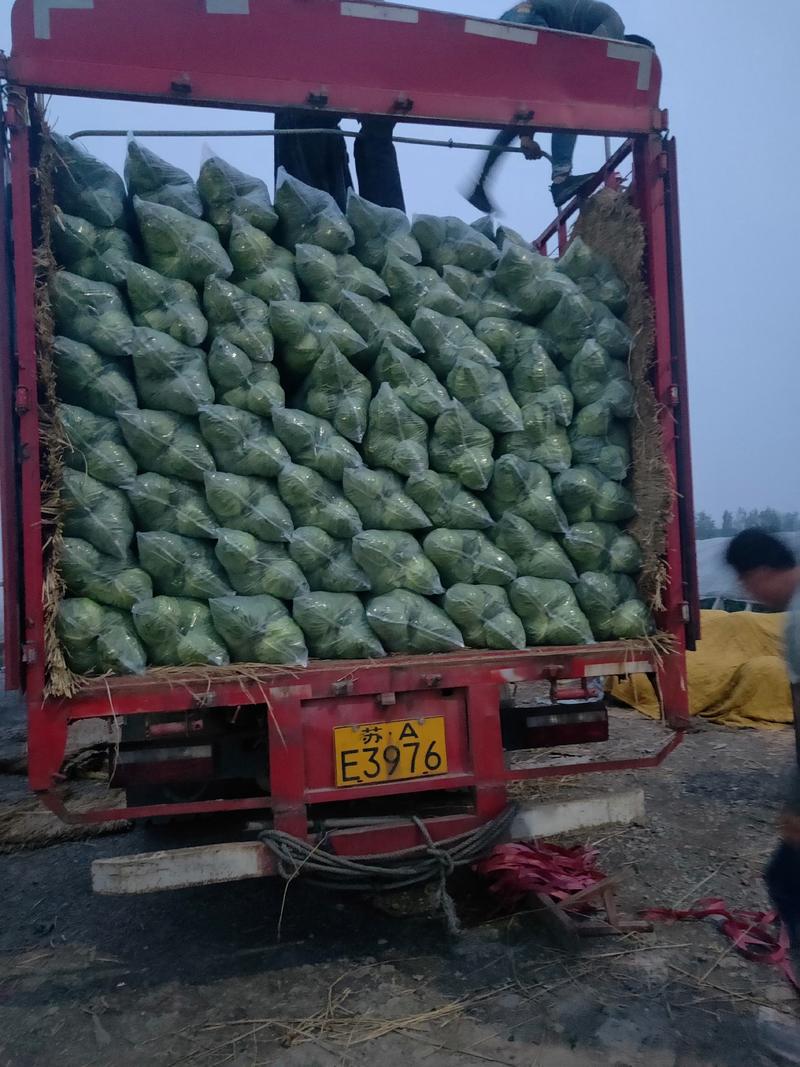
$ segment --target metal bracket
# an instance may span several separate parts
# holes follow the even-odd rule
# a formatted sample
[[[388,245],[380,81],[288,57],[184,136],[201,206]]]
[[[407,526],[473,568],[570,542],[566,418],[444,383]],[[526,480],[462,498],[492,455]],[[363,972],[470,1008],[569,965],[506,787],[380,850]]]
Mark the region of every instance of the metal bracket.
[[[308,105],[314,108],[323,108],[327,107],[329,99],[327,93],[309,93],[307,99]]]
[[[20,416],[26,414],[30,409],[30,400],[29,391],[26,387],[20,386],[15,390],[15,413]]]

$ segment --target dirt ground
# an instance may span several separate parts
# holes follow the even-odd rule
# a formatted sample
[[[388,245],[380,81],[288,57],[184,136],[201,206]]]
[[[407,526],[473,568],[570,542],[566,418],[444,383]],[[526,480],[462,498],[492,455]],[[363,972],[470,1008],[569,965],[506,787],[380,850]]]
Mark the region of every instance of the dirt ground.
[[[766,1012],[795,1013],[795,995],[775,969],[738,958],[711,923],[660,926],[651,934],[587,941],[577,950],[557,943],[529,916],[490,922],[450,938],[438,916],[396,917],[362,898],[336,897],[293,882],[287,893],[274,882],[253,882],[129,899],[93,897],[89,882],[92,859],[154,848],[146,830],[140,830],[0,855],[0,1067],[179,1067],[404,1065],[410,1060],[433,1067],[487,1063],[538,1067],[743,1067],[772,1061],[761,1052],[757,1025]],[[629,872],[621,900],[626,910],[688,903],[699,897],[722,896],[734,907],[766,906],[760,873],[774,842],[774,822],[793,747],[789,732],[736,732],[703,725],[659,770],[552,783],[540,793],[565,798],[640,785],[647,791],[645,824],[582,835],[599,846],[603,870]],[[621,710],[614,714],[613,731],[654,745],[660,727]],[[0,764],[0,805],[25,798],[25,782],[12,759]]]

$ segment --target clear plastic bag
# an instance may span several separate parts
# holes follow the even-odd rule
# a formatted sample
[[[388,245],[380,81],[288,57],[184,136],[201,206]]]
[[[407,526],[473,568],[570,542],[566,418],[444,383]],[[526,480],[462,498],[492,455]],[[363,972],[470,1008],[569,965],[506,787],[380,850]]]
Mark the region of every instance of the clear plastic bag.
[[[274,355],[274,342],[270,324],[270,310],[267,304],[258,298],[247,293],[231,282],[220,278],[213,277],[206,280],[203,301],[209,324],[209,332],[212,339],[222,338],[237,346],[256,362],[271,362]]]
[[[428,427],[424,420],[410,409],[388,384],[383,384],[369,406],[369,421],[367,433],[364,440],[364,455],[368,463],[374,467],[388,469],[406,477],[428,468],[428,453],[427,449]]]
[[[512,583],[509,592],[511,604],[524,624],[529,646],[566,646],[590,644],[595,640],[589,623],[579,607],[572,588],[566,582],[528,577],[523,577]]]
[[[53,182],[56,202],[65,212],[85,219],[99,227],[125,227],[127,198],[122,178],[109,166],[92,156],[78,142],[51,132],[54,158]]]
[[[157,204],[135,197],[133,202],[143,244],[146,250],[150,266],[162,275],[187,281],[200,288],[209,276],[230,277],[234,267],[219,240],[217,232],[211,225],[199,219],[192,218],[171,207]]]
[[[223,403],[262,417],[269,417],[285,406],[285,395],[277,368],[272,363],[253,363],[244,351],[224,338],[218,336],[211,344],[208,357],[208,372],[219,400]]]
[[[363,528],[357,511],[350,501],[346,499],[338,485],[309,468],[289,462],[281,471],[278,478],[278,488],[282,499],[290,510],[296,526],[316,526],[324,530],[333,537],[342,538],[352,537]]]
[[[353,230],[334,200],[328,193],[305,184],[280,168],[278,172],[274,205],[280,220],[281,243],[293,250],[299,244],[314,244],[336,254],[346,252],[353,246],[355,239]]]
[[[197,186],[205,211],[205,218],[226,237],[230,234],[234,216],[238,216],[251,225],[267,234],[271,233],[277,225],[278,217],[272,205],[267,185],[261,179],[245,174],[215,154],[210,154],[204,161],[200,169]]]
[[[589,299],[603,303],[616,315],[624,315],[627,304],[627,289],[606,257],[594,252],[580,237],[575,236],[564,254],[557,262],[556,269],[572,279]]]
[[[404,589],[423,595],[432,596],[445,592],[435,567],[423,552],[418,541],[412,534],[400,531],[368,530],[356,535],[352,541],[352,552],[354,560],[368,576],[373,591],[377,594],[387,593],[397,589]]]
[[[592,311],[594,323],[594,338],[607,352],[611,358],[628,362],[633,342],[632,334],[626,325],[612,314],[605,305],[597,301],[592,301]]]
[[[386,343],[381,349],[372,369],[371,376],[373,383],[379,387],[384,384],[391,386],[397,396],[417,415],[432,423],[449,408],[451,398],[445,387],[440,384],[433,372],[422,359],[416,359],[391,343]]]
[[[434,310],[423,308],[414,317],[410,326],[426,351],[426,361],[439,378],[445,378],[459,360],[466,360],[492,368],[497,367],[497,361],[488,347],[480,341],[468,327],[458,319],[446,316]]]
[[[432,268],[413,265],[392,255],[388,255],[381,273],[382,279],[389,290],[391,306],[403,321],[410,323],[420,309],[426,308],[447,316],[457,316],[464,312],[464,303]]]
[[[88,279],[118,286],[124,284],[129,265],[137,258],[134,243],[125,231],[117,228],[99,229],[87,220],[61,212],[56,210],[51,222],[51,238],[54,254],[59,264],[71,272]]]
[[[309,591],[309,583],[299,566],[290,558],[285,545],[263,543],[249,533],[237,530],[222,528],[218,532],[215,554],[223,568],[232,587],[239,595],[252,596],[265,594],[285,600],[290,600]]]
[[[117,418],[124,438],[140,469],[176,478],[202,482],[206,472],[216,470],[213,458],[192,421],[168,412],[151,410],[117,412]]]
[[[153,531],[136,535],[140,565],[152,578],[156,593],[160,595],[206,599],[213,596],[224,596],[232,592],[224,571],[215,557],[213,548],[208,541],[186,537],[161,531]]]
[[[360,444],[368,426],[368,413],[372,392],[368,379],[355,369],[336,346],[330,343],[323,351],[307,375],[298,400],[301,407],[320,418],[328,420],[337,432],[349,440]]]
[[[352,444],[336,433],[331,425],[325,420],[300,410],[282,408],[274,410],[273,423],[275,432],[295,463],[308,467],[333,481],[341,482],[346,469],[363,466],[363,460]]]
[[[594,633],[599,640],[607,640],[616,638],[611,623],[613,615],[620,602],[619,590],[613,576],[605,573],[587,571],[582,574],[575,587],[575,595],[582,610],[589,621]]]
[[[345,470],[343,478],[343,489],[346,497],[356,507],[365,529],[402,530],[428,529],[432,524],[422,509],[404,492],[402,480],[394,473],[383,470],[373,471],[366,467]]]
[[[210,611],[206,604],[196,600],[160,596],[136,604],[131,613],[137,633],[147,648],[149,658],[152,663],[163,666],[192,666],[196,665],[225,666],[230,662],[228,652],[213,626]]]
[[[123,359],[131,355],[134,347],[134,326],[117,289],[110,284],[88,280],[66,271],[57,271],[50,283],[50,292],[55,318],[57,332],[74,341],[87,344],[103,355],[117,359]]]
[[[473,418],[462,404],[454,400],[450,406],[436,421],[429,443],[429,454],[431,466],[438,472],[455,476],[466,489],[484,490],[490,483],[494,466],[493,454],[494,440],[492,432]]]
[[[554,262],[531,248],[507,241],[504,245],[494,277],[496,287],[514,303],[526,319],[537,322],[553,310],[563,296],[571,293],[579,294],[580,290],[564,275],[556,272]]]
[[[517,568],[510,556],[498,548],[480,531],[437,529],[428,534],[423,541],[423,550],[436,567],[445,586],[449,587],[458,583],[506,586],[517,577]]]
[[[494,316],[481,319],[476,326],[474,331],[479,340],[487,346],[496,358],[504,372],[509,372],[521,358],[530,355],[536,356],[541,350],[551,359],[555,359],[559,354],[554,340],[542,330],[526,324]]]
[[[133,540],[134,530],[129,503],[125,495],[119,490],[103,484],[87,474],[64,469],[61,497],[65,507],[63,530],[65,536],[86,540],[100,551],[116,560],[126,560]]]
[[[630,491],[617,482],[609,480],[602,480],[598,487],[597,495],[592,505],[594,519],[599,522],[616,523],[626,522],[634,517],[637,511],[633,497]]]
[[[570,360],[592,336],[594,329],[594,314],[591,302],[579,290],[563,294],[553,309],[540,321],[541,328],[552,336],[565,360]]]
[[[289,511],[271,483],[261,479],[218,472],[205,474],[206,500],[221,526],[249,533],[265,542],[288,542],[294,529]]]
[[[76,470],[86,472],[101,482],[119,487],[137,474],[137,465],[124,443],[116,420],[96,415],[86,409],[74,405],[59,404],[58,415],[70,447],[65,453],[64,458],[66,464]]]
[[[298,278],[312,300],[338,307],[344,292],[348,291],[371,300],[379,300],[389,295],[388,289],[378,274],[362,264],[356,257],[349,254],[336,255],[318,246],[298,243],[295,250],[295,265]]]
[[[140,400],[149,409],[170,411],[180,415],[194,416],[201,406],[215,402],[215,392],[208,375],[205,353],[201,349],[188,347],[173,339],[169,334],[146,328],[138,327],[135,332],[133,363]]]
[[[64,537],[62,542],[59,557],[59,569],[65,584],[68,595],[72,597],[86,597],[105,605],[128,611],[136,602],[153,597],[152,583],[148,574],[129,560],[114,559],[103,554],[87,541],[77,538]]]
[[[188,173],[174,166],[131,137],[128,142],[124,173],[129,194],[143,200],[172,208],[194,219],[201,219],[203,215],[203,206],[194,181]]]
[[[649,610],[641,600],[631,599],[620,604],[609,620],[609,635],[615,639],[622,640],[628,640],[646,637],[654,631],[654,623]]]
[[[318,527],[300,527],[295,530],[289,545],[289,552],[292,559],[300,568],[308,581],[311,590],[338,593],[354,593],[369,592],[371,585],[369,578],[353,559],[349,542],[337,540]]]
[[[291,459],[288,452],[273,431],[272,425],[266,420],[250,413],[228,405],[209,405],[199,408],[199,423],[202,436],[212,451],[218,469],[227,473],[264,478],[276,478],[283,467]]]
[[[424,349],[411,330],[390,307],[348,291],[344,291],[337,307],[338,313],[365,341],[366,347],[352,358],[359,367],[371,367],[379,353],[386,347],[395,347],[405,353],[420,355],[424,354]]]
[[[572,450],[567,432],[561,427],[557,426],[548,411],[539,404],[528,404],[522,409],[525,430],[520,433],[506,435],[499,440],[498,455],[512,455],[529,463],[539,464],[552,474],[558,474],[569,469],[572,459]],[[535,425],[535,432],[530,428]]]
[[[566,532],[563,539],[563,546],[580,574],[587,571],[598,572],[607,571],[611,564],[607,536],[603,527],[593,522],[580,522],[572,525]]]
[[[315,658],[328,659],[372,659],[384,657],[386,653],[380,642],[368,625],[364,607],[357,596],[346,593],[330,593],[316,592],[295,599],[293,606],[293,616],[305,635],[310,652]]]
[[[382,270],[390,256],[415,265],[421,263],[422,253],[416,240],[411,234],[411,223],[401,210],[376,205],[358,196],[352,190],[348,193],[347,208],[347,218],[354,232],[355,238],[354,253],[364,265],[378,272]]]
[[[442,278],[463,301],[463,309],[460,318],[473,330],[485,318],[497,318],[510,320],[517,319],[521,313],[512,302],[495,288],[491,274],[475,274],[458,266],[445,266],[442,272]]]
[[[457,651],[464,648],[463,636],[444,611],[420,595],[403,589],[373,598],[368,602],[366,616],[369,624],[389,651],[395,654],[420,655]]]
[[[496,460],[491,484],[484,498],[486,506],[497,521],[507,512],[519,515],[541,532],[555,534],[563,533],[567,528],[567,520],[554,494],[550,475],[542,465],[525,461],[516,456],[505,455]]]
[[[556,495],[570,521],[577,521],[576,516],[587,509],[591,509],[597,498],[601,479],[593,467],[577,466],[558,475],[554,481],[554,488]]]
[[[148,472],[133,479],[124,487],[136,518],[140,530],[169,532],[192,538],[216,538],[220,526],[208,506],[204,493],[194,484]]]
[[[138,404],[138,398],[131,379],[124,365],[117,361],[102,356],[89,346],[63,337],[55,337],[52,350],[55,363],[58,395],[66,402],[82,406],[98,415],[114,417],[118,411],[134,409]]]
[[[633,536],[627,533],[617,531],[613,533],[610,538],[608,557],[611,571],[617,574],[636,576],[641,571],[643,563],[641,548]]]
[[[300,289],[295,274],[295,262],[293,254],[276,243],[266,234],[239,216],[233,215],[228,248],[235,272],[232,280],[245,291],[269,303],[274,300],[300,300]]]
[[[209,606],[214,627],[227,646],[234,662],[273,664],[305,667],[308,662],[308,652],[302,630],[292,619],[286,607],[270,594],[214,598],[210,600]]]
[[[489,429],[497,433],[517,432],[523,430],[523,418],[519,407],[509,390],[504,376],[499,370],[470,360],[459,358],[455,362],[446,379],[448,389],[452,396],[462,403],[472,416]]]
[[[129,264],[126,276],[128,297],[134,312],[133,320],[137,326],[146,327],[169,334],[177,342],[195,348],[204,342],[208,333],[208,324],[201,309],[197,292],[190,283],[177,279],[168,279],[140,264]]]
[[[554,579],[573,583],[578,579],[573,564],[555,538],[537,530],[526,520],[508,511],[497,523],[489,535],[498,548],[507,553],[517,567],[519,576],[527,576],[546,579]]]
[[[421,248],[424,263],[440,271],[450,265],[477,272],[492,269],[499,259],[499,252],[495,243],[461,220],[455,217],[440,217],[428,215],[416,215],[413,221],[411,232]]]
[[[522,622],[512,610],[506,590],[496,586],[482,585],[471,585],[460,583],[448,589],[443,601],[444,610],[460,630],[468,647],[474,648],[499,650],[524,649],[526,645],[526,634]]]
[[[130,615],[116,609],[102,606],[87,598],[68,598],[60,602],[56,619],[56,632],[64,650],[68,666],[79,675],[98,674],[126,675],[142,673],[146,667],[146,655],[133,627]]]
[[[318,303],[303,303],[296,301],[275,301],[270,305],[271,323],[275,336],[281,344],[281,353],[285,366],[297,375],[307,375],[323,352],[331,345],[349,359],[364,351],[367,342],[327,305]]]
[[[429,470],[409,476],[406,485],[406,491],[409,496],[428,516],[434,526],[455,529],[472,529],[485,530],[493,527],[493,521],[489,513],[478,498],[463,488],[456,478]]]

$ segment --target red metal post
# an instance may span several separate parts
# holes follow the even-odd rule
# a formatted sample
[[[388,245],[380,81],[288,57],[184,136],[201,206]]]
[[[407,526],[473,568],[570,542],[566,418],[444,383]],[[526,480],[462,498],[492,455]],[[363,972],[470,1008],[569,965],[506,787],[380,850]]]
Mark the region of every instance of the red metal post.
[[[268,724],[269,778],[275,829],[305,840],[308,835],[308,820],[305,799],[306,784],[302,705],[297,689],[287,689],[274,688],[269,690],[266,711]]]
[[[502,742],[500,718],[500,685],[473,685],[467,692],[468,727],[475,782],[475,811],[485,821],[498,815],[507,804],[505,756]]]

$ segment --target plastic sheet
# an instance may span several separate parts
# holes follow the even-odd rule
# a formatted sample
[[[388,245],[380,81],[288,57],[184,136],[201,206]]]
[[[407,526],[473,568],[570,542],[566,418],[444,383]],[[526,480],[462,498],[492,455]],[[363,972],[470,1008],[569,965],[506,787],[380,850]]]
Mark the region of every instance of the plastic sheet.
[[[111,167],[92,156],[80,145],[73,140],[51,132],[55,163],[53,177],[56,203],[66,212],[86,219],[97,227],[125,227],[127,197],[122,179]]]

